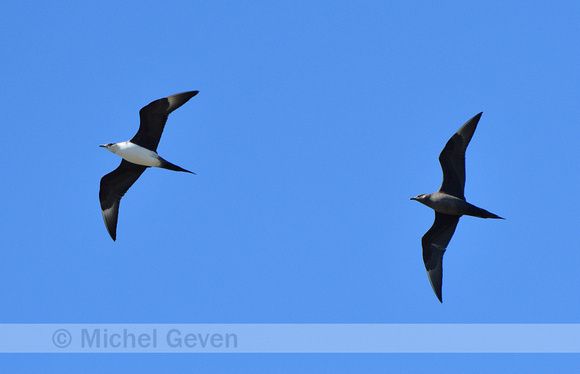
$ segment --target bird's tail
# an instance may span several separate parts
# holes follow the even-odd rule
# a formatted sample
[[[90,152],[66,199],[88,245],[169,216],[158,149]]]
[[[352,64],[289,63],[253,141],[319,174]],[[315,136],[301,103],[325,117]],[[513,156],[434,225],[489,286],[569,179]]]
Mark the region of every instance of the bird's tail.
[[[188,170],[182,168],[163,159],[161,159],[161,166],[158,167],[163,168],[170,170],[184,172],[196,174]]]
[[[476,216],[474,217],[484,218],[501,219],[505,219],[501,217],[488,211],[470,204],[468,205],[470,205],[469,210],[469,212],[465,215]]]

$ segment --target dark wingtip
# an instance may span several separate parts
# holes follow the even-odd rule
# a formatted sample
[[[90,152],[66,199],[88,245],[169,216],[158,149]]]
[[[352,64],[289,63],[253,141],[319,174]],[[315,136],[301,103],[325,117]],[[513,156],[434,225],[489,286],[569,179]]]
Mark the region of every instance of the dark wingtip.
[[[107,230],[109,234],[113,241],[116,241],[116,232],[111,232],[108,227],[107,225]]]
[[[105,210],[103,207],[103,200],[101,196],[101,192],[100,190],[100,195],[101,207],[104,221],[106,229],[113,241],[116,241],[116,223],[117,225],[116,219],[112,222],[106,218],[105,214]]]
[[[442,303],[442,279],[435,284],[433,282],[434,279],[431,278],[431,274],[428,272],[430,282],[433,290],[438,300]]]
[[[437,297],[441,304],[442,302],[442,294],[440,290],[439,292],[435,292]]]
[[[197,90],[193,90],[195,91],[188,91],[181,94],[181,95],[185,95],[189,96],[188,99],[188,100],[193,97],[195,96],[200,92]]]
[[[478,123],[480,119],[483,113],[484,112],[481,112],[477,114],[468,121],[469,122],[473,120],[476,120]]]
[[[165,114],[169,115],[169,114],[180,107],[188,101],[199,93],[199,91],[188,91],[168,96],[164,99],[160,99],[149,104],[151,105],[160,101],[167,100],[169,105],[165,109]],[[143,110],[149,107],[147,106],[141,109]]]
[[[114,242],[115,240],[116,242],[116,227],[111,233],[111,229],[110,231],[108,226],[107,225],[107,230],[110,235],[110,236]]]

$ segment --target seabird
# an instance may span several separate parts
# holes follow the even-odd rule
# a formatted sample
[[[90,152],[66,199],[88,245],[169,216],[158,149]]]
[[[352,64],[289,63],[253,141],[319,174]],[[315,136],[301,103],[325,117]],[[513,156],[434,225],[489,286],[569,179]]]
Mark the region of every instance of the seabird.
[[[465,201],[464,193],[465,177],[465,151],[473,135],[482,113],[479,113],[464,124],[448,141],[439,157],[443,173],[443,182],[439,190],[435,193],[419,195],[411,199],[419,202],[435,210],[435,222],[422,238],[423,258],[431,285],[438,299],[442,303],[442,263],[443,255],[454,233],[460,217],[464,215],[486,218],[503,219],[503,218],[485,210],[477,207]]]
[[[156,152],[163,130],[169,114],[181,106],[200,91],[189,91],[166,97],[152,102],[140,110],[140,126],[138,132],[131,140],[118,143],[111,143],[100,146],[123,158],[119,167],[110,173],[103,176],[100,182],[99,196],[104,222],[111,237],[115,242],[119,205],[121,199],[127,191],[148,167],[156,167],[195,174],[163,159]]]

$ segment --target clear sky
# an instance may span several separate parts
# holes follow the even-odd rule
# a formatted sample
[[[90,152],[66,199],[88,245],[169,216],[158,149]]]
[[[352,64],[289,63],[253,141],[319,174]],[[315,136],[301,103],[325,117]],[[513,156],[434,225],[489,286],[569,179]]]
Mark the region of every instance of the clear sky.
[[[27,2],[7,0],[0,2],[0,75],[2,167],[2,248],[0,252],[0,323],[578,323],[580,309],[579,192],[580,6],[574,2],[297,1],[75,1]],[[126,372],[303,372],[380,371],[446,372],[535,371],[579,367],[579,355],[423,355],[419,354],[361,355],[63,355],[1,355],[2,372],[101,372],[115,369]],[[408,198],[438,190],[442,177],[438,156],[446,142],[466,120],[484,111],[467,153],[465,197],[472,203],[504,217],[505,221],[462,217],[444,258],[443,305],[437,300],[429,284],[421,256],[421,237],[433,223],[433,211]],[[156,99],[192,89],[201,92],[171,115],[158,150],[162,157],[198,175],[149,168],[122,199],[116,242],[111,241],[103,223],[98,197],[100,177],[117,167],[121,159],[97,145],[131,139],[139,127],[138,109]],[[424,337],[436,345],[439,337]]]

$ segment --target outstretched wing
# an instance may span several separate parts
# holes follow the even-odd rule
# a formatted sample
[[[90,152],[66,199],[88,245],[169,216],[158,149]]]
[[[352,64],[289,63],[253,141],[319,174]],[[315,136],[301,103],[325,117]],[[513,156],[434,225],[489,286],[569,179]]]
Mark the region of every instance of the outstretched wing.
[[[439,158],[443,173],[443,182],[439,191],[444,192],[451,195],[465,200],[464,195],[465,177],[465,151],[473,135],[482,113],[479,113],[464,124],[449,140],[440,155]]]
[[[120,201],[124,195],[145,170],[147,167],[129,162],[123,159],[119,167],[110,173],[102,177],[100,185],[99,197],[103,216],[106,227],[112,239],[116,241],[116,230],[118,218],[118,213]]]
[[[157,148],[169,114],[181,106],[198,93],[200,91],[189,91],[157,100],[152,102],[140,110],[140,126],[138,132],[130,141],[136,144],[155,152]]]
[[[438,299],[442,302],[442,261],[445,250],[453,235],[459,220],[460,216],[435,212],[435,220],[432,226],[422,238],[423,258],[431,285]]]

